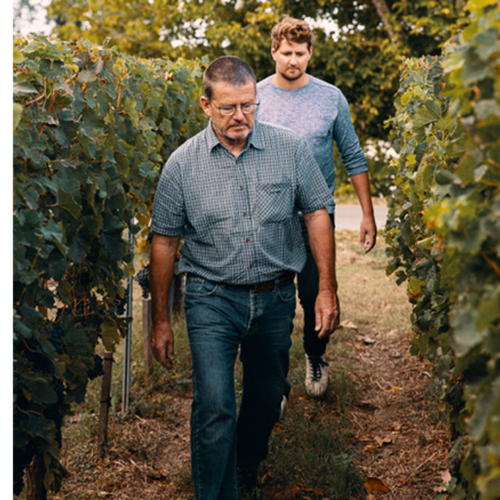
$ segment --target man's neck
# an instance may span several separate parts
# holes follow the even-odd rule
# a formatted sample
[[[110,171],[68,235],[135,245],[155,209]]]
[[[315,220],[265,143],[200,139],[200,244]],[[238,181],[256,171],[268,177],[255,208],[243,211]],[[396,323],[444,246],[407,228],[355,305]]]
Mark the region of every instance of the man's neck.
[[[275,85],[283,89],[289,90],[293,90],[298,89],[306,85],[310,81],[310,77],[306,72],[299,78],[295,80],[289,80],[283,77],[283,76],[276,72],[272,77],[272,80]]]

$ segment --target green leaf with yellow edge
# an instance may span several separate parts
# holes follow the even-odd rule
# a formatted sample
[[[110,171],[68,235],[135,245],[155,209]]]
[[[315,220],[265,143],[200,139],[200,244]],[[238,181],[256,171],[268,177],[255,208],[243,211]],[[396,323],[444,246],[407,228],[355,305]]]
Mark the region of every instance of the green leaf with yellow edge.
[[[18,103],[14,103],[13,106],[13,129],[14,133],[15,133],[22,116],[23,111],[24,109],[22,105]]]
[[[128,115],[134,126],[134,127],[138,128],[139,126],[139,115],[137,111],[136,103],[137,102],[129,97],[126,97],[124,103],[124,107],[125,111]]]
[[[108,320],[104,320],[101,330],[102,340],[104,346],[107,351],[114,352],[115,346],[119,341],[121,337],[119,330],[115,322]]]

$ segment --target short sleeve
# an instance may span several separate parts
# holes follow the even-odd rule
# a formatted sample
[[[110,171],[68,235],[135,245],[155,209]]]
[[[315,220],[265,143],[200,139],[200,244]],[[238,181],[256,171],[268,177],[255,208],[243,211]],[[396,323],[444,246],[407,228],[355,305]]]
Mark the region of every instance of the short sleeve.
[[[164,167],[159,181],[154,199],[152,215],[151,229],[156,233],[168,236],[180,236],[186,221],[186,214],[183,196],[181,169],[179,164],[172,156]]]
[[[296,205],[298,209],[304,213],[310,213],[325,207],[333,202],[333,198],[315,159],[304,140],[300,139],[297,150],[296,156],[297,176]]]

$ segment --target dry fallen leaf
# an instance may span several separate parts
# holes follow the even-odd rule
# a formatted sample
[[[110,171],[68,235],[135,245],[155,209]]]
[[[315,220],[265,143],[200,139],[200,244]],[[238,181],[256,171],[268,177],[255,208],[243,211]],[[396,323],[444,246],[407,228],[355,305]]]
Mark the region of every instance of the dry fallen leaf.
[[[447,491],[447,488],[443,486],[436,486],[438,487],[434,487],[433,490],[434,493],[443,493]]]
[[[366,336],[362,336],[361,339],[364,343],[368,345],[372,345],[372,344],[376,343],[376,340],[370,337]]]
[[[374,450],[374,446],[372,445],[367,445],[364,449],[364,451],[369,452],[373,452]]]
[[[444,484],[447,485],[449,484],[452,478],[451,474],[448,469],[440,472],[441,477]]]
[[[388,437],[381,438],[379,437],[374,437],[375,440],[379,446],[383,446],[383,445],[392,443],[392,439]]]
[[[350,329],[358,330],[358,326],[354,324],[351,320],[345,320],[347,321],[343,321],[340,323],[340,327]]]
[[[359,441],[365,442],[369,442],[372,441],[372,437],[367,435],[358,435],[360,434],[356,435],[356,439]]]
[[[374,492],[376,491],[385,493],[389,493],[390,491],[387,487],[380,479],[376,478],[368,478],[365,482],[365,488],[370,492]]]

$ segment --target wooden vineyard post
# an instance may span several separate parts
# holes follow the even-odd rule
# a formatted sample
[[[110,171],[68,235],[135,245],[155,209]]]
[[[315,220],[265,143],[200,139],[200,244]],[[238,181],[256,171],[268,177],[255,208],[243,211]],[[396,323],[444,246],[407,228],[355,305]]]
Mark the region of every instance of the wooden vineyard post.
[[[143,323],[143,353],[144,369],[147,377],[151,374],[153,366],[153,359],[151,345],[152,312],[151,298],[149,297],[143,299],[142,317]]]
[[[47,491],[44,484],[45,466],[43,456],[36,452],[31,463],[27,469],[26,480],[26,485],[27,489],[26,496],[26,500],[47,500]]]
[[[103,369],[104,372],[102,380],[101,398],[98,431],[98,446],[100,454],[103,455],[107,439],[107,435],[109,411],[111,400],[110,396],[113,356],[111,352],[105,352],[104,356]]]

